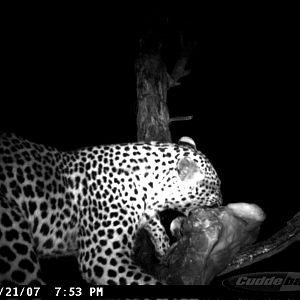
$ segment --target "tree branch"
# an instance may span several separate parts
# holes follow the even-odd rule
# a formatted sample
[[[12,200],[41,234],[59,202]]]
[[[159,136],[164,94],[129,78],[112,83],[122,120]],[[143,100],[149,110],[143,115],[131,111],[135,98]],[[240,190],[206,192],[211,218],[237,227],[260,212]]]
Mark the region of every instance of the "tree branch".
[[[193,116],[176,116],[178,117],[174,117],[169,119],[169,123],[177,121],[183,121],[192,120]]]
[[[195,43],[184,44],[183,37],[183,31],[179,32],[180,38],[181,51],[180,56],[175,65],[171,74],[168,79],[169,79],[169,83],[168,88],[169,88],[180,85],[180,84],[179,80],[184,77],[190,74],[190,70],[186,70],[186,66],[190,57],[191,54],[195,46]]]
[[[185,250],[178,251],[178,244],[173,244],[170,249],[174,249],[168,254],[168,260],[172,262],[171,264],[173,268],[167,267],[159,263],[156,257],[154,247],[146,230],[140,230],[137,236],[136,241],[135,258],[138,265],[142,266],[145,271],[152,274],[160,280],[164,280],[166,277],[166,273],[173,277],[174,270],[182,275],[179,267],[184,271],[188,271],[189,274],[195,273],[194,279],[196,280],[198,275],[206,272],[207,265],[203,270],[198,268],[195,262],[201,263],[202,258],[205,261],[205,255],[201,258],[201,250],[205,249],[205,240],[198,234],[189,239],[189,242],[197,245],[192,246],[186,242],[183,243],[183,249]],[[265,241],[247,246],[235,254],[230,264],[229,263],[221,273],[214,273],[218,276],[226,274],[233,271],[250,265],[261,260],[268,258],[279,252],[280,252],[296,241],[300,241],[300,211],[287,223],[287,226],[282,229]],[[191,252],[195,267],[182,267],[187,261],[185,251]],[[219,255],[221,259],[220,262],[227,258]],[[210,279],[205,282],[200,284],[209,284]],[[224,251],[230,253],[230,248]],[[177,284],[183,284],[178,281],[174,282]],[[176,251],[173,250],[177,247]]]
[[[296,241],[300,241],[300,212],[298,212],[291,220],[287,222],[287,226],[282,229],[268,239],[259,243],[246,247],[237,253],[233,261],[226,267],[227,268],[216,276],[219,276],[247,266],[272,256],[284,250],[290,245]]]

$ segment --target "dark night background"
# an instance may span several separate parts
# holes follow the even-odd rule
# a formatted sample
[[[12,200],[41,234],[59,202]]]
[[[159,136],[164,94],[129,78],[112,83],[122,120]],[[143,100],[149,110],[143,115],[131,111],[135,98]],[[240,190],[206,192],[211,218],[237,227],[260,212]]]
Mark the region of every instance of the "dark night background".
[[[181,86],[172,88],[168,95],[168,103],[171,117],[182,115],[194,115],[193,121],[171,123],[172,138],[175,143],[183,135],[192,137],[201,151],[206,154],[215,167],[222,181],[222,190],[225,203],[234,202],[254,202],[261,206],[268,216],[261,230],[260,240],[266,238],[284,226],[289,219],[299,210],[298,179],[299,160],[298,131],[299,112],[296,103],[299,98],[299,49],[295,17],[279,10],[274,15],[271,11],[255,12],[242,10],[238,13],[201,15],[191,9],[166,10],[139,15],[135,13],[119,15],[100,10],[98,15],[93,10],[79,11],[49,12],[45,10],[23,13],[22,9],[15,8],[4,13],[6,17],[1,29],[1,103],[0,130],[14,132],[36,142],[54,146],[64,150],[99,144],[132,142],[136,140],[136,102],[134,63],[138,50],[138,40],[149,26],[163,36],[162,54],[170,72],[178,54],[177,28],[185,30],[187,39],[195,39],[199,42],[189,63],[192,73],[183,79]],[[299,245],[293,245],[282,253],[240,271],[299,271]],[[61,259],[46,266],[50,274],[55,271],[54,280],[72,278],[76,268]],[[61,271],[57,274],[58,266]]]

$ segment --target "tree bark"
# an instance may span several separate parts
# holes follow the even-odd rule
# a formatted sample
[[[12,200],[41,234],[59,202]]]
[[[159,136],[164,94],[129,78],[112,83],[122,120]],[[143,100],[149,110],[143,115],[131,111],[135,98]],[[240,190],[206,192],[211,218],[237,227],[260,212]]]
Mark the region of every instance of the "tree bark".
[[[137,95],[138,106],[137,121],[137,140],[148,142],[152,141],[165,142],[171,142],[171,135],[169,127],[169,114],[167,104],[168,76],[166,67],[162,61],[159,52],[149,52],[140,54],[136,61],[136,73]]]
[[[142,47],[141,51],[136,60],[135,67],[136,78],[137,98],[138,109],[137,118],[137,141],[143,141],[148,142],[152,141],[165,142],[172,142],[171,134],[169,126],[169,122],[191,120],[193,116],[182,116],[170,118],[167,103],[167,92],[169,88],[180,85],[180,79],[190,73],[190,70],[186,70],[187,63],[194,46],[189,45],[185,46],[183,43],[182,33],[180,37],[182,50],[180,56],[173,69],[171,74],[168,73],[166,66],[162,60],[160,53],[160,44],[156,42],[155,45],[149,48]],[[152,43],[142,40],[140,44],[145,45]]]

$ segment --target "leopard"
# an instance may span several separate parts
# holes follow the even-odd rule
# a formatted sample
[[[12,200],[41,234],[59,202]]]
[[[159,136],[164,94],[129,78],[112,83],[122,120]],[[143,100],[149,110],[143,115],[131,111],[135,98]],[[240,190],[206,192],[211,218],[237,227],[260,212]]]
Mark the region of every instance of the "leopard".
[[[146,229],[150,236],[158,258],[162,258],[170,246],[170,239],[160,219],[160,212],[167,210],[174,210],[188,215],[193,208],[218,206],[222,205],[221,182],[213,166],[206,156],[196,148],[195,142],[190,137],[182,137],[178,143],[142,142],[82,147],[73,151],[58,150],[54,147],[32,142],[13,133],[0,133],[0,284],[48,284],[44,280],[40,262],[43,257],[57,257],[71,254],[76,256],[82,279],[89,284],[118,285],[141,284],[151,285],[163,283],[144,271],[133,259],[134,243],[137,232],[141,229]]]

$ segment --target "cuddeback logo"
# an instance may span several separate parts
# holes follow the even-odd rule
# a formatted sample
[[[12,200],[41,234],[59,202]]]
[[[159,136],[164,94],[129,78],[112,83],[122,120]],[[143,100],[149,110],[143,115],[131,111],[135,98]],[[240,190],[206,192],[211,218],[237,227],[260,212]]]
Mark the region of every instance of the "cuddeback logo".
[[[259,291],[268,292],[296,291],[300,291],[300,273],[292,272],[265,272],[263,273],[255,273],[243,274],[231,277],[222,281],[223,285],[231,289]]]

